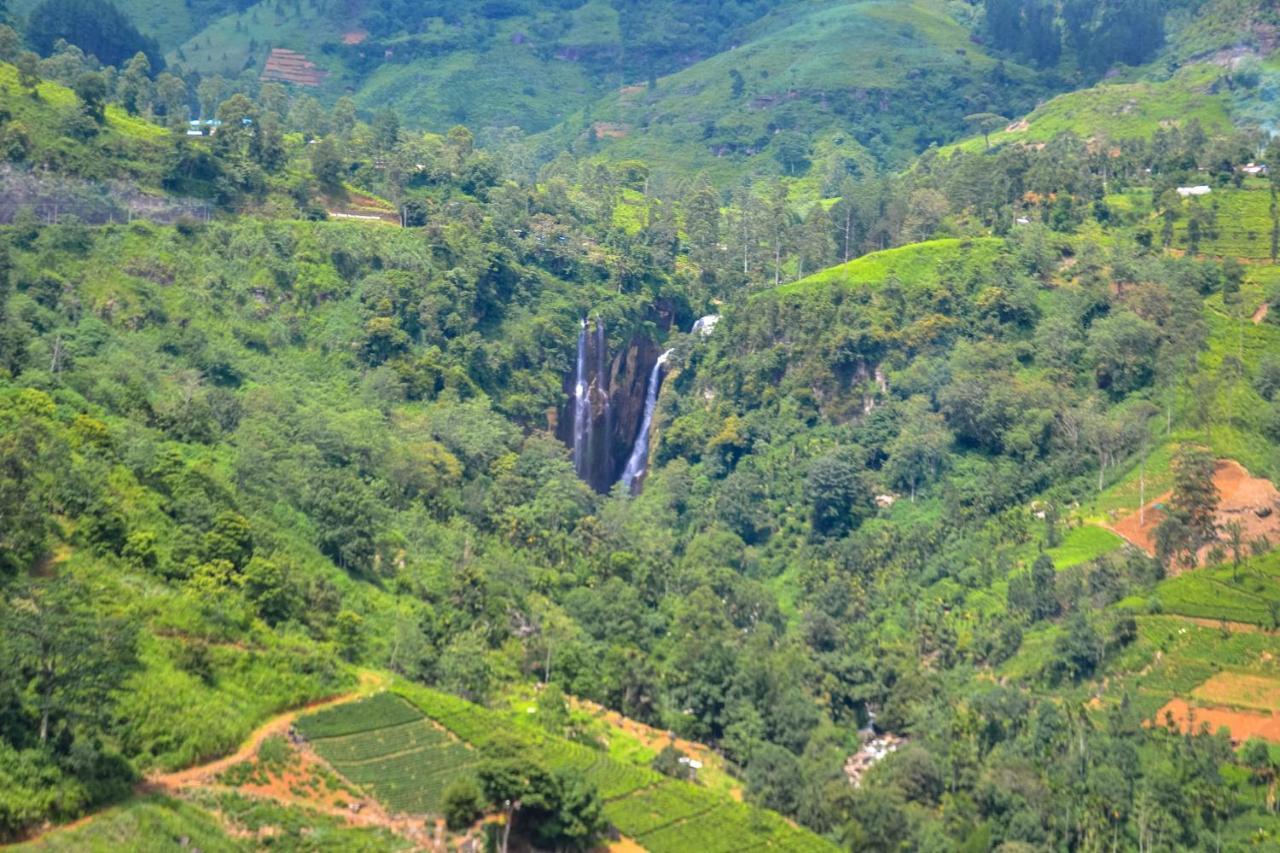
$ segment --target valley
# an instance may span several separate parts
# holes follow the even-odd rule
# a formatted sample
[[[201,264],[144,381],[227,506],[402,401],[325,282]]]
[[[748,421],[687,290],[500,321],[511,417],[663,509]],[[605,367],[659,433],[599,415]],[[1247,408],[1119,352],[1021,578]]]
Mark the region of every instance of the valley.
[[[1280,16],[1256,0],[791,0],[584,2],[16,0],[0,4],[0,843],[22,850],[818,851],[1255,850],[1280,843],[1280,144],[1274,137]]]

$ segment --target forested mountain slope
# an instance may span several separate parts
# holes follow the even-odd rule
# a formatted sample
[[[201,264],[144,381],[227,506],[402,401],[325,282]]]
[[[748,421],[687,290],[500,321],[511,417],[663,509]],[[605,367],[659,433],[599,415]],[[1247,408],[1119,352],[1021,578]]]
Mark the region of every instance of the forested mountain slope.
[[[642,67],[657,78],[627,105],[652,119],[594,139],[415,131],[410,117],[337,100],[329,111],[304,87],[158,75],[143,56],[112,70],[68,46],[37,59],[0,31],[0,125],[7,185],[30,189],[0,225],[0,835],[14,840],[117,803],[86,826],[36,842],[58,848],[124,837],[130,845],[380,849],[503,837],[541,848],[585,849],[616,830],[648,849],[1244,849],[1274,845],[1280,597],[1280,277],[1276,147],[1256,117],[1267,102],[1266,15],[1249,5],[1260,71],[1204,58],[1223,47],[1218,23],[1191,38],[1192,12],[1221,23],[1231,3],[1176,3],[1158,18],[1113,3],[992,3],[978,9],[931,3],[735,4],[632,55],[590,54],[598,81]],[[621,8],[511,4],[496,10],[436,9],[448,27],[401,33],[410,11],[379,6],[368,37],[428,51],[479,32],[492,50],[523,17],[608,29],[603,45],[644,45]],[[262,722],[309,702],[394,689],[305,720],[197,790],[148,789],[145,777],[224,756]],[[821,123],[850,75],[906,105]],[[703,159],[739,119],[760,148]],[[996,121],[1003,97],[1028,109],[1025,127]],[[715,124],[705,140],[681,135],[693,113]],[[470,58],[521,76],[531,72],[480,51]],[[668,734],[658,746],[626,735],[641,724]],[[626,716],[606,724],[584,711],[588,701]],[[1089,83],[1031,110],[1037,93]],[[186,124],[192,96],[215,123]],[[333,10],[280,7],[290,21]]]

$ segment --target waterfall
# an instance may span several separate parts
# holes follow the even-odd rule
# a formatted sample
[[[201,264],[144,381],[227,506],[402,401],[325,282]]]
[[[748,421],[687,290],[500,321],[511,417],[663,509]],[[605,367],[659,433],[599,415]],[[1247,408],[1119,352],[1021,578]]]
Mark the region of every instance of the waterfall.
[[[573,454],[574,467],[579,476],[585,478],[587,457],[587,444],[590,432],[590,408],[587,381],[587,320],[582,318],[578,340],[574,395]]]
[[[647,466],[650,432],[653,416],[656,406],[658,393],[662,377],[661,371],[672,351],[668,350],[660,355],[653,366],[648,382],[640,430],[622,476],[622,481],[628,492],[633,492],[637,478],[644,474]]]
[[[691,334],[699,334],[703,337],[710,335],[720,319],[720,315],[716,314],[702,316],[695,322],[690,330]]]

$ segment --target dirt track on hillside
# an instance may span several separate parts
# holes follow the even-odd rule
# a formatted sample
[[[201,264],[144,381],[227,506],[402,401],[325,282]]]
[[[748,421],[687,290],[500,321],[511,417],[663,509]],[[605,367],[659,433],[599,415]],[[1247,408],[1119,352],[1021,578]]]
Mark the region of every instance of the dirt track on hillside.
[[[135,791],[138,795],[153,794],[177,796],[184,790],[208,784],[229,767],[254,757],[264,739],[273,735],[284,735],[299,715],[321,708],[353,701],[364,696],[384,683],[384,679],[376,674],[366,672],[361,674],[361,690],[316,701],[273,717],[251,733],[243,745],[230,755],[175,772],[151,774],[136,786]],[[95,819],[101,812],[85,815],[69,823],[49,825],[22,839],[19,843],[33,843],[54,834],[70,831],[86,824]]]

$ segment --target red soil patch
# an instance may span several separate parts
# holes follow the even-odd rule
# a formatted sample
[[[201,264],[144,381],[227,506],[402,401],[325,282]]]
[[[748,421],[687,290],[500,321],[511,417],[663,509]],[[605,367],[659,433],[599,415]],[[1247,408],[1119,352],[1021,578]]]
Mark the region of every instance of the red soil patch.
[[[1269,313],[1269,303],[1264,302],[1257,309],[1252,316],[1252,322],[1256,325],[1262,323]]]
[[[260,79],[264,81],[276,81],[311,87],[319,86],[327,76],[328,72],[317,66],[301,53],[281,48],[273,48],[267,59]]]
[[[1214,483],[1219,495],[1219,506],[1215,518],[1219,528],[1236,521],[1242,525],[1246,542],[1263,535],[1274,542],[1280,530],[1280,491],[1268,480],[1251,476],[1245,468],[1233,460],[1218,460],[1214,476]],[[1155,530],[1166,515],[1157,507],[1170,499],[1170,493],[1166,493],[1147,503],[1141,516],[1136,512],[1112,525],[1110,529],[1150,555],[1155,555]],[[1212,547],[1212,543],[1201,549],[1200,557],[1202,561]],[[1271,512],[1264,517],[1259,517],[1257,510],[1270,507]]]
[[[368,36],[368,32],[361,29],[357,29],[346,32],[342,35],[342,42],[346,45],[357,45],[365,41]]]
[[[266,781],[251,781],[236,787],[237,792],[250,797],[273,800],[284,805],[306,809],[342,819],[350,826],[385,829],[413,843],[417,849],[428,849],[447,835],[436,819],[389,814],[376,799],[341,789],[334,790],[324,783],[325,774],[332,774],[330,778],[342,779],[307,745],[292,747],[292,759],[283,772],[265,774]]]
[[[1230,731],[1232,742],[1240,743],[1256,736],[1274,742],[1280,742],[1280,716],[1273,713],[1247,712],[1223,707],[1203,707],[1191,705],[1181,698],[1174,698],[1158,711],[1153,722],[1157,725],[1165,725],[1170,714],[1176,729],[1184,733],[1199,731],[1202,726],[1207,724],[1209,732],[1214,732],[1224,727]]]

